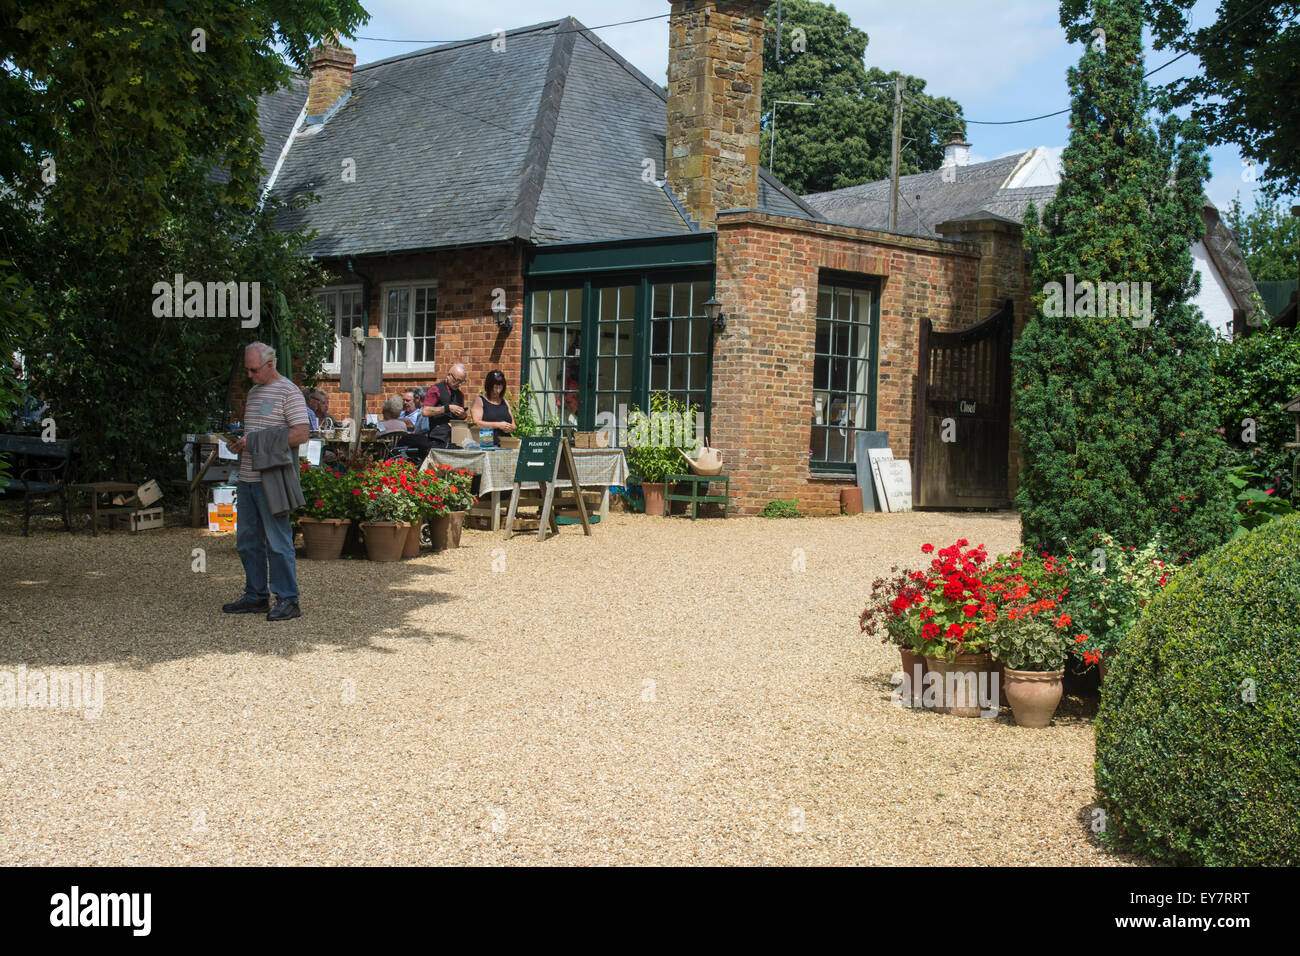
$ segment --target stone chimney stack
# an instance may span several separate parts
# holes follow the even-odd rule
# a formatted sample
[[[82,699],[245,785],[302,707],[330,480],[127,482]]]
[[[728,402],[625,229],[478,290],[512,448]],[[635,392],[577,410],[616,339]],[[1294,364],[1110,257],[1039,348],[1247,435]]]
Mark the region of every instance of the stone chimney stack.
[[[307,108],[308,122],[321,122],[323,118],[341,99],[350,89],[353,69],[356,63],[356,55],[352,50],[340,44],[337,32],[321,45],[312,50]]]
[[[764,15],[773,0],[670,0],[666,165],[668,186],[702,230],[714,230],[720,209],[757,208]]]
[[[963,167],[969,164],[971,143],[965,141],[963,136],[959,133],[954,132],[951,139],[944,147],[945,153],[942,167],[956,166]]]

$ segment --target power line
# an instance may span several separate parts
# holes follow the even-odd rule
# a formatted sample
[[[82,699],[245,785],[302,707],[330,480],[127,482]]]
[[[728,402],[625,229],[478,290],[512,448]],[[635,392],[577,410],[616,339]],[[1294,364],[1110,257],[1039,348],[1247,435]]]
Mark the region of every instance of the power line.
[[[945,118],[976,125],[1014,125],[1031,122],[1062,115],[1071,112],[1072,106],[1050,113],[1018,120],[1002,121],[981,121],[943,113],[930,107],[923,103],[908,96],[907,99],[915,105]],[[1261,0],[1238,17],[1217,27],[1206,36],[1207,41],[1223,31],[1245,19],[1262,7],[1269,4],[1272,0]],[[1190,49],[1179,54],[1163,64],[1145,73],[1143,78],[1146,79],[1166,68],[1191,53]]]
[[[462,44],[492,42],[498,38],[492,35],[458,40],[415,40],[362,36],[358,35],[354,39],[374,42],[413,43],[425,45]],[[658,15],[626,20],[597,26],[554,30],[555,33],[567,33],[598,30],[625,25],[633,24],[668,18],[672,14],[666,13]]]

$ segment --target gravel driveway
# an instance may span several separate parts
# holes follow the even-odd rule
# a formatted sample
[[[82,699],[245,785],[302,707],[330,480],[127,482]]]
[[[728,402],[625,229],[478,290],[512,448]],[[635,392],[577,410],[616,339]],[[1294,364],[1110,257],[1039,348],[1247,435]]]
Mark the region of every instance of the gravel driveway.
[[[102,715],[54,707],[0,709],[0,864],[436,864],[440,863],[729,864],[1120,864],[1088,839],[1094,734],[1081,701],[1067,700],[1050,730],[1020,730],[1005,709],[997,720],[968,720],[895,708],[889,698],[898,653],[860,635],[857,622],[871,579],[894,563],[920,564],[920,543],[985,542],[993,553],[1017,544],[1015,515],[916,514],[849,518],[688,520],[613,514],[587,540],[575,526],[548,541],[467,531],[461,550],[397,565],[299,560],[304,618],[284,623],[218,613],[243,587],[233,537],[180,528],[97,537],[42,530],[27,538],[0,536],[0,676],[74,670],[103,676]],[[193,548],[205,548],[206,571],[195,572]]]

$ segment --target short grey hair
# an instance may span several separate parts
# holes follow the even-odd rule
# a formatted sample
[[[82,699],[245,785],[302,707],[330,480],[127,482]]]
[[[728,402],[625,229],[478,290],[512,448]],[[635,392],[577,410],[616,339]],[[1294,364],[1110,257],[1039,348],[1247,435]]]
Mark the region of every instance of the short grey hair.
[[[385,419],[395,419],[401,416],[403,405],[401,396],[391,396],[383,402],[382,409]]]
[[[276,353],[274,349],[265,343],[259,341],[249,344],[245,350],[245,355],[249,352],[256,352],[262,365],[264,365],[268,362],[274,363],[276,358]]]

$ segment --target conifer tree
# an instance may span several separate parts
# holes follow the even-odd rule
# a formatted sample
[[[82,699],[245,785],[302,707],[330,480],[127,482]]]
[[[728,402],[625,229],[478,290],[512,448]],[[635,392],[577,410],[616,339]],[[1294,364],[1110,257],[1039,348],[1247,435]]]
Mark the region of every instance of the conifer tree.
[[[1189,248],[1204,232],[1200,209],[1208,162],[1200,129],[1174,115],[1153,120],[1142,56],[1142,0],[1094,0],[1091,16],[1061,13],[1070,40],[1087,44],[1078,66],[1067,71],[1072,97],[1071,137],[1063,155],[1063,178],[1040,222],[1033,208],[1025,221],[1036,307],[1014,352],[1014,390],[1023,466],[1017,494],[1026,544],[1056,553],[1086,541],[1092,531],[1106,531],[1123,543],[1138,546],[1159,532],[1167,545],[1183,553],[1198,554],[1225,541],[1234,523],[1224,472],[1226,446],[1214,430],[1209,389],[1213,334],[1189,301],[1198,286]]]

